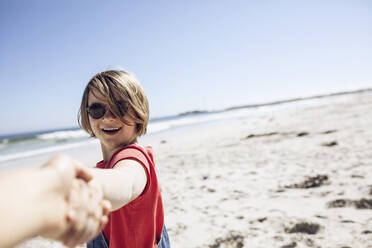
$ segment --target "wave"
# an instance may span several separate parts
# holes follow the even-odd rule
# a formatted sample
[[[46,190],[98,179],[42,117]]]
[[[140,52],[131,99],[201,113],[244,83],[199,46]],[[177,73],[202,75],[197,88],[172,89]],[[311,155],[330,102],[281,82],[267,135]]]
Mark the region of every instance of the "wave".
[[[17,159],[34,156],[51,152],[61,151],[64,150],[78,147],[93,143],[97,143],[99,141],[97,140],[87,140],[89,141],[77,142],[68,144],[53,146],[37,149],[28,151],[24,151],[11,154],[7,155],[1,155],[0,158],[0,162],[3,162],[11,160]]]
[[[70,131],[59,131],[48,133],[37,135],[36,138],[44,140],[63,140],[79,138],[84,138],[89,137],[89,134],[87,133],[83,130],[72,130]]]
[[[47,131],[36,133],[32,133],[27,136],[15,136],[11,138],[3,137],[0,143],[0,162],[32,156],[50,152],[59,151],[71,148],[74,148],[98,141],[89,139],[89,135],[84,130],[76,128],[72,129]],[[233,109],[222,111],[214,111],[202,113],[194,113],[185,115],[159,118],[150,121],[148,127],[148,134],[152,134],[172,129],[201,124],[215,121],[240,118],[244,118],[253,116],[264,115],[275,112],[280,112],[300,107],[311,107],[337,101],[343,101],[354,96],[350,95],[345,95],[332,98],[308,99],[306,101],[288,102],[284,104],[271,105]]]

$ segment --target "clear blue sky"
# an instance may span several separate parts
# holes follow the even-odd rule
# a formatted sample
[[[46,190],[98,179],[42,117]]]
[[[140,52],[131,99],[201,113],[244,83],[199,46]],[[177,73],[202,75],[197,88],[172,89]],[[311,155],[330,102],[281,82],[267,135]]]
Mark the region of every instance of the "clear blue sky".
[[[50,1],[16,0],[0,2],[0,30],[1,34],[0,59],[0,87],[1,121],[0,134],[73,126],[77,126],[76,115],[83,90],[87,82],[96,72],[116,66],[120,66],[134,73],[140,80],[149,98],[152,118],[197,109],[213,110],[232,106],[359,88],[372,87],[372,1],[326,1],[276,1],[230,1],[214,0],[192,1]]]

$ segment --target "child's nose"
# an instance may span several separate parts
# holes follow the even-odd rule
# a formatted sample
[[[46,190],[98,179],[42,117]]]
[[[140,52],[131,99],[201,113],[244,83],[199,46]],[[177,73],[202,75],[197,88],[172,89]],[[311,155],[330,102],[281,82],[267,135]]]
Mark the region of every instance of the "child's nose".
[[[113,113],[109,110],[108,109],[105,113],[104,117],[102,118],[107,119],[112,119],[116,118]]]

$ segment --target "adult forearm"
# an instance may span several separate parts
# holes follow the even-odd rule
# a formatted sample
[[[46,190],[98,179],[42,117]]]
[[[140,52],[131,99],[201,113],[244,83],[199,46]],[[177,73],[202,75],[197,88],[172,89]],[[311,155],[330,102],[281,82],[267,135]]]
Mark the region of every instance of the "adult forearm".
[[[51,192],[58,181],[55,173],[50,169],[33,169],[29,170],[21,170],[16,172],[8,173],[0,178],[0,195],[2,199],[0,206],[0,241],[1,247],[12,247],[16,244],[26,239],[45,232],[49,229],[53,229],[54,222],[62,220],[66,206],[65,206],[62,197],[57,198]]]

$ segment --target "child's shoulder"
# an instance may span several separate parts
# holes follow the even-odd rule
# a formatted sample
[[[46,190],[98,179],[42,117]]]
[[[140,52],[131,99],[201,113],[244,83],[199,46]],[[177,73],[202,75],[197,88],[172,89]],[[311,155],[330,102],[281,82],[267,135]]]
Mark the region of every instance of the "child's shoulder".
[[[153,153],[152,147],[150,146],[142,146],[137,144],[133,144],[122,148],[115,152],[111,158],[109,162],[110,166],[115,164],[119,161],[125,159],[134,159],[141,163],[146,165],[150,164],[154,164]]]

